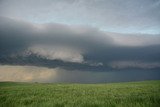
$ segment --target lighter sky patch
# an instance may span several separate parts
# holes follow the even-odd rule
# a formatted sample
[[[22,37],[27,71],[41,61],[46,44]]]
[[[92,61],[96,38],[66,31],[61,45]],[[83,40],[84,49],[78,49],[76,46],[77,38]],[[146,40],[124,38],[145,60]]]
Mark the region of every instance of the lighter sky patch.
[[[154,34],[160,34],[160,11],[159,13],[160,7],[160,1],[158,0],[103,0],[19,0],[21,1],[13,0],[2,0],[0,4],[0,13],[1,15],[18,19],[23,20],[29,21],[33,23],[59,23],[71,25],[84,25],[96,27],[104,31],[110,32],[125,33],[131,33]]]
[[[144,34],[126,34],[122,33],[124,34],[118,33],[113,33],[107,32],[106,35],[109,35],[112,39],[113,37],[114,43],[115,44],[119,46],[132,46],[130,47],[135,46],[146,46],[155,45],[159,45],[160,43],[160,35],[152,35],[148,34],[150,35]]]

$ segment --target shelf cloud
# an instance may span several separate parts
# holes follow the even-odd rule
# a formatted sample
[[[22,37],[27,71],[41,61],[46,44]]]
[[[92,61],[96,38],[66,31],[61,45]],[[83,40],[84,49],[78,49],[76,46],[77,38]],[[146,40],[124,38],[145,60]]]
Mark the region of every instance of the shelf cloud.
[[[111,62],[116,61],[124,62],[123,60],[131,62],[133,61],[139,60],[146,63],[152,63],[159,62],[159,55],[160,37],[157,35],[150,35],[145,36],[140,34],[135,36],[131,35],[115,34],[110,33],[106,34],[106,33],[95,28],[90,27],[74,26],[50,23],[51,24],[33,24],[28,22],[13,20],[15,19],[6,18],[2,17],[0,22],[0,28],[1,34],[0,38],[1,50],[0,56],[1,60],[1,64],[20,64],[22,63],[27,65],[29,64],[33,64],[41,66],[47,66],[47,64],[44,65],[39,63],[38,61],[33,61],[34,63],[28,61],[30,57],[34,57],[37,60],[44,59],[45,61],[56,62],[58,60],[62,61],[66,67],[69,66],[65,63],[73,64],[71,63],[77,63],[77,66],[82,66],[89,67],[99,65],[103,66],[107,69],[110,68],[114,69],[114,67],[109,65]],[[126,65],[130,63],[122,63],[123,67],[128,66]],[[151,68],[159,68],[159,66],[154,66]],[[47,67],[52,67],[49,63]],[[57,67],[62,64],[57,64],[56,67]],[[142,66],[147,69],[147,64],[146,66]],[[133,65],[136,67],[136,64]],[[144,39],[141,38],[144,37]]]
[[[156,76],[160,69],[160,20],[160,14],[159,10],[160,4],[159,0],[119,0],[121,1],[113,0],[66,0],[39,0],[17,1],[1,0],[0,4],[0,75],[1,73],[0,81],[6,80],[7,81],[29,81],[52,82],[60,82],[64,81],[73,82],[87,82],[124,81],[137,80],[156,79],[160,79],[160,76]],[[139,74],[139,77],[130,77],[135,73]],[[152,78],[149,77],[149,73],[153,74]],[[96,74],[98,77],[93,78]],[[110,77],[106,75],[112,75]],[[118,79],[114,76],[118,76]],[[56,77],[56,80],[52,79]]]

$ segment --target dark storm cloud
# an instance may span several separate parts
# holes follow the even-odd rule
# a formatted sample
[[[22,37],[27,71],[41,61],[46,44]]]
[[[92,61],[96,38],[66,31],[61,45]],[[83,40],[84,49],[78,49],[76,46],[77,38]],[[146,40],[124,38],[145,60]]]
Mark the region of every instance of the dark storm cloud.
[[[0,0],[0,24],[0,81],[8,81],[51,82],[70,82],[93,83],[129,81],[147,80],[160,79],[160,19],[160,0]]]
[[[61,24],[51,23],[53,24],[44,24],[40,25],[36,24],[31,24],[26,22],[20,21],[15,20],[3,17],[0,17],[0,21],[1,39],[2,42],[1,43],[9,42],[10,38],[14,39],[13,40],[13,41],[9,43],[14,43],[15,45],[17,41],[21,43],[21,42],[25,44],[26,42],[33,45],[33,44],[37,43],[36,44],[40,43],[41,44],[62,44],[73,45],[80,46],[80,47],[84,45],[85,47],[89,47],[95,45],[95,46],[98,45],[100,46],[106,44],[110,44],[113,40],[109,37],[105,35],[106,34],[102,32],[95,28],[86,27],[84,26],[79,27],[74,26],[74,27]],[[99,35],[99,37],[96,36]]]
[[[36,54],[37,57],[39,57],[51,60],[56,59],[61,60],[67,62],[84,62],[83,55],[83,54],[88,52],[91,47],[99,48],[103,47],[103,45],[111,44],[112,40],[110,37],[108,37],[102,32],[95,28],[83,27],[75,27],[59,24],[46,24],[40,25],[32,24],[7,18],[1,17],[0,21],[1,41],[1,56],[10,56],[14,58],[15,56],[20,55],[19,57],[23,55],[24,56],[30,56]],[[97,39],[97,35],[99,36]]]
[[[149,39],[141,40],[145,43],[142,45],[136,45],[134,46],[117,44],[116,39],[109,35],[97,29],[84,26],[73,26],[51,23],[53,24],[32,24],[27,22],[21,21],[17,21],[17,20],[4,17],[0,17],[0,64],[27,65],[31,65],[49,67],[51,68],[58,67],[66,69],[78,70],[82,70],[105,71],[115,69],[160,69],[160,45],[156,41],[155,45],[153,40],[160,40],[159,36],[153,36],[154,39],[151,39],[152,41],[147,40]],[[133,41],[139,41],[138,37]],[[128,42],[123,40],[120,42]]]

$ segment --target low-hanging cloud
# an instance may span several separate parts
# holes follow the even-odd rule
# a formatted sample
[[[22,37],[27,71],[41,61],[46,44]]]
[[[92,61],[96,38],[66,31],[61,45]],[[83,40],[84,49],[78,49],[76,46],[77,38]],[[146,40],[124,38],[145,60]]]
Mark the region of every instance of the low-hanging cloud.
[[[134,61],[114,61],[109,64],[112,68],[119,69],[136,68],[145,69],[160,68],[160,63],[158,62],[148,62]]]
[[[140,34],[121,34],[107,33],[100,30],[99,29],[86,26],[75,26],[59,24],[55,23],[41,24],[34,24],[27,22],[23,21],[19,21],[15,19],[11,19],[6,17],[0,17],[0,63],[4,65],[5,64],[22,65],[29,65],[42,66],[51,68],[60,67],[66,69],[82,70],[86,70],[107,71],[111,69],[116,69],[109,64],[114,61],[138,61],[146,63],[160,63],[160,39],[158,35],[149,35],[145,36]],[[150,69],[159,68],[159,66],[154,66],[150,68],[144,65],[144,69]],[[137,66],[135,66],[129,67],[133,68]]]
[[[65,62],[69,62],[82,63],[84,60],[83,56],[83,52],[82,52],[79,50],[74,49],[70,47],[60,46],[54,46],[50,45],[52,46],[44,45],[38,45],[30,47],[29,47],[27,51],[24,53],[28,55],[33,54],[40,55],[38,56],[43,57],[47,59],[53,60],[58,59],[56,60],[61,60]]]
[[[105,37],[104,33],[101,32],[94,28],[84,27],[74,27],[65,25],[57,24],[50,24],[36,25],[21,21],[15,21],[15,20],[2,17],[0,20],[1,36],[0,35],[1,43],[1,49],[3,53],[8,54],[17,54],[15,53],[17,50],[17,53],[23,51],[29,51],[33,54],[50,59],[58,59],[63,61],[74,62],[81,62],[84,60],[82,55],[84,51],[86,51],[92,47],[90,46],[100,46],[105,44],[109,44],[112,41],[110,37]],[[104,41],[103,38],[107,38]],[[99,36],[98,38],[95,36]]]
[[[158,0],[18,0],[0,0],[0,81],[7,81],[52,82],[83,82],[87,83],[91,82],[106,82],[139,80],[160,79],[160,20],[160,1]]]

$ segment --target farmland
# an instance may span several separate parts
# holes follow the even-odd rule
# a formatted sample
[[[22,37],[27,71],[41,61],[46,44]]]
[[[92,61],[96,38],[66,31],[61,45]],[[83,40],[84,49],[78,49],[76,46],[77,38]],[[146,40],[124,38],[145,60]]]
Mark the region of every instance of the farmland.
[[[66,83],[32,83],[10,82],[0,82],[0,107],[160,107],[160,81],[144,81],[140,82],[129,82],[117,83],[95,84],[86,84]]]

